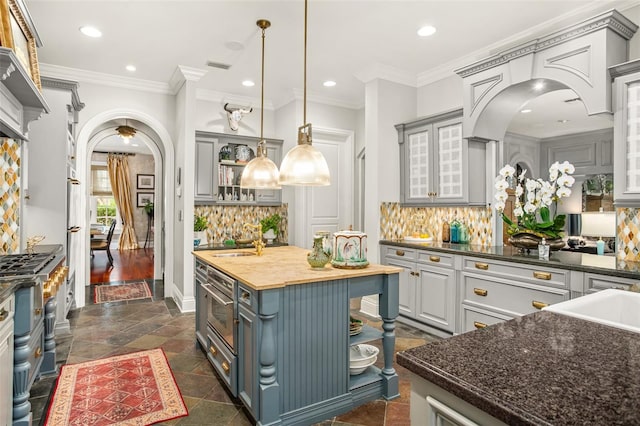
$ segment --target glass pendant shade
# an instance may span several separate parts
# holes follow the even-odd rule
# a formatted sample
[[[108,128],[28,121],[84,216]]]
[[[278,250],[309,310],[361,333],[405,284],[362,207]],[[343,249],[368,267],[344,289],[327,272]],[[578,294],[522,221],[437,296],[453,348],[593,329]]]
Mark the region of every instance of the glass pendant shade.
[[[326,186],[330,185],[330,172],[326,160],[320,152],[310,144],[298,144],[286,154],[281,164],[280,171],[280,185],[315,186]]]
[[[279,172],[276,164],[265,155],[264,156],[261,147],[258,148],[259,154],[246,165],[242,173],[240,186],[243,188],[268,189],[280,189],[281,187],[279,183]]]

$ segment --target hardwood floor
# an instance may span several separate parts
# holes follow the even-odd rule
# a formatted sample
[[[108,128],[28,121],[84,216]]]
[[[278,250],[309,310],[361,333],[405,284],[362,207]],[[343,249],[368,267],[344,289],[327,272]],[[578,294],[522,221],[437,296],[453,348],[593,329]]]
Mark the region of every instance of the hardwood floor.
[[[91,284],[103,283],[117,281],[126,281],[140,279],[154,279],[154,265],[153,248],[143,248],[135,250],[119,250],[116,248],[110,250],[114,260],[112,266],[109,265],[106,252],[102,251],[96,251],[91,259]]]

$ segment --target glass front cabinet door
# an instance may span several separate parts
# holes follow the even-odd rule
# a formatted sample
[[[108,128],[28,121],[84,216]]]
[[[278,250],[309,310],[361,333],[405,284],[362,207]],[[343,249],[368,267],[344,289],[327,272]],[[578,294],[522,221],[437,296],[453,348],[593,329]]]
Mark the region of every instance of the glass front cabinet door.
[[[636,60],[610,68],[612,76],[614,76],[614,97],[613,101],[614,109],[614,204],[621,206],[636,207],[640,206],[640,60]]]
[[[483,171],[478,168],[485,168],[484,157],[480,161],[468,162],[470,149],[484,156],[485,148],[483,143],[462,139],[462,110],[457,110],[396,125],[400,149],[400,200],[403,205],[410,206],[441,205],[484,204],[484,188],[475,191],[475,186],[470,185],[470,175],[484,176]]]

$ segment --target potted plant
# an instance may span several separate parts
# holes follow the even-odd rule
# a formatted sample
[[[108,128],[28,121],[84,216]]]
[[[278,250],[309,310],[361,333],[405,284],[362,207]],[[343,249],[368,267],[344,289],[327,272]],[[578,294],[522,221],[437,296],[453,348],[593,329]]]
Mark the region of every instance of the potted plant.
[[[194,215],[194,247],[201,245],[203,245],[207,243],[205,230],[207,229],[208,223],[205,216]]]
[[[281,216],[276,213],[261,220],[260,222],[262,229],[263,236],[267,241],[270,245],[279,233],[279,229],[281,221]]]
[[[154,203],[152,202],[147,202],[144,206],[143,208],[146,213],[147,213],[149,217],[153,217],[154,211]]]

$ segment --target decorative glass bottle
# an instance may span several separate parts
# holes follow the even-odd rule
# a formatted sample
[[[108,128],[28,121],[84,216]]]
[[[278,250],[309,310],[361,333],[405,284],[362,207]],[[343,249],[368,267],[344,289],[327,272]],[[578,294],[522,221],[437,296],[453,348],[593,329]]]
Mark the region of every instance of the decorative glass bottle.
[[[312,251],[308,253],[307,258],[307,262],[311,265],[312,269],[323,269],[325,265],[329,262],[330,258],[330,254],[325,251],[323,245],[323,235],[314,235],[314,241]]]

